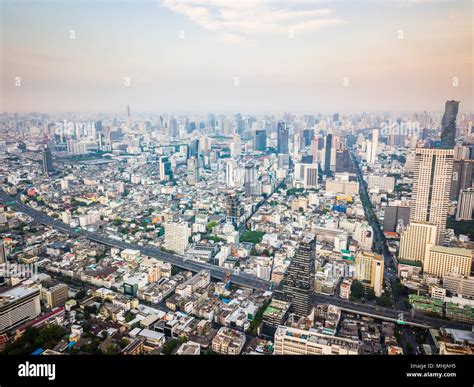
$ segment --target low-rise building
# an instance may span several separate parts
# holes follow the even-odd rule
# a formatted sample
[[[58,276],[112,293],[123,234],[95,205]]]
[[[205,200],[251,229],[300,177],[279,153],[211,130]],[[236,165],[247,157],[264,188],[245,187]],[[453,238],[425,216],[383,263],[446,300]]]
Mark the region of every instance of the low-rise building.
[[[236,355],[240,354],[244,346],[246,341],[246,337],[244,333],[225,327],[221,327],[212,342],[212,350],[221,354],[230,355]]]

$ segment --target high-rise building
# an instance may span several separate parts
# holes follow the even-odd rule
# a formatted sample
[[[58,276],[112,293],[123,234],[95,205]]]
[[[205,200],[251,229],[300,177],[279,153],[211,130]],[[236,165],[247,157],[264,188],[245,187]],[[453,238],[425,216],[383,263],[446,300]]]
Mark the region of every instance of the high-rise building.
[[[168,157],[166,156],[162,156],[159,161],[160,175],[160,180],[162,181],[166,181],[171,179],[172,177],[172,169],[171,164]]]
[[[411,201],[410,222],[427,223],[433,224],[437,226],[437,244],[439,244],[444,240],[446,225],[449,201],[451,178],[453,163],[453,149],[445,149],[417,148],[415,155],[415,167],[413,183],[413,188]]]
[[[344,148],[344,149],[336,152],[336,161],[335,172],[337,173],[344,172],[355,173],[355,169],[351,159],[350,156],[349,150],[347,148]]]
[[[399,258],[402,260],[407,260],[423,262],[425,257],[427,244],[435,244],[437,236],[437,226],[432,224],[411,222],[402,234],[400,241],[400,247]]]
[[[316,164],[307,164],[309,165],[305,165],[304,172],[304,187],[305,189],[309,189],[318,188],[319,184],[318,183],[318,165]]]
[[[237,227],[240,225],[240,220],[243,214],[244,209],[241,204],[239,193],[235,191],[228,193],[226,200],[226,220],[232,224]]]
[[[233,158],[238,157],[241,153],[241,139],[239,135],[234,135],[232,140],[230,144],[230,150],[232,159]]]
[[[378,148],[379,130],[377,129],[373,129],[372,134],[372,139],[370,143],[371,148],[370,153],[370,159],[367,160],[369,164],[373,165],[376,162],[378,153]]]
[[[360,248],[367,250],[371,250],[373,245],[374,235],[372,226],[367,222],[358,222],[355,227],[353,235],[353,239],[357,241]]]
[[[198,162],[196,157],[192,157],[187,160],[187,179],[188,185],[196,185],[199,181],[199,173]]]
[[[225,179],[227,187],[234,187],[235,185],[235,171],[236,163],[234,159],[231,158],[226,161],[225,172]]]
[[[50,148],[46,146],[42,151],[42,157],[43,171],[45,174],[49,174],[53,172],[54,172],[51,149]]]
[[[356,255],[355,262],[355,278],[371,288],[373,288],[376,296],[380,297],[382,293],[383,281],[384,268],[384,264],[383,257],[380,255],[365,251],[362,251]]]
[[[314,288],[315,262],[316,248],[316,240],[315,235],[307,234],[300,243],[294,255],[281,283],[281,287],[275,297],[280,300],[290,302],[290,311],[299,316],[306,317],[311,313],[312,307],[311,299]]]
[[[473,255],[473,251],[468,249],[432,245],[428,245],[426,251],[423,268],[424,273],[433,275],[441,278],[447,274],[453,274],[465,276],[469,276],[471,272]]]
[[[324,167],[324,173],[327,177],[331,176],[331,172],[330,168],[331,164],[332,141],[332,134],[327,134],[326,139],[325,146]]]
[[[255,164],[251,163],[247,163],[245,166],[244,185],[244,190],[246,195],[252,195],[256,194],[256,173]]]
[[[7,331],[27,321],[36,317],[41,313],[40,296],[40,290],[37,288],[28,288],[21,286],[16,286],[0,293],[0,333]]]
[[[450,196],[451,200],[457,200],[461,191],[466,189],[472,187],[474,182],[474,159],[455,159],[453,163],[453,169],[451,187],[451,192]]]
[[[257,151],[265,151],[267,146],[267,135],[266,130],[263,129],[259,130],[255,130],[254,149]]]
[[[169,130],[171,138],[177,138],[179,135],[178,128],[178,124],[176,118],[172,117],[169,121]]]
[[[245,124],[241,114],[239,113],[238,112],[235,116],[236,123],[237,129],[237,134],[241,137],[243,133],[245,128]]]
[[[5,246],[3,240],[0,240],[0,264],[5,263],[6,261],[7,256],[6,255],[6,251]]]
[[[291,162],[290,155],[286,154],[280,154],[277,156],[278,162],[278,169],[280,170],[284,170],[285,172],[285,176],[287,170],[290,166],[290,160]],[[293,165],[292,162],[291,165]]]
[[[303,129],[300,133],[299,140],[299,144],[302,149],[311,146],[312,142],[314,138],[314,130],[312,129]]]
[[[165,231],[165,235],[164,247],[167,249],[179,254],[183,254],[188,246],[189,242],[189,238],[191,235],[191,230],[186,222],[167,222],[164,226]]]
[[[192,122],[189,122],[186,128],[188,133],[193,133],[196,129],[196,123],[194,121],[190,121]]]
[[[456,213],[456,217],[455,217],[457,221],[462,220],[473,220],[474,204],[474,188],[469,188],[471,189],[462,190],[459,196]]]
[[[126,127],[127,129],[131,129],[132,125],[132,121],[131,116],[130,107],[128,104],[126,107]]]
[[[277,150],[278,154],[288,154],[288,153],[289,132],[284,122],[278,122],[277,127]]]
[[[441,123],[442,130],[441,135],[441,147],[445,149],[450,149],[454,148],[455,144],[456,130],[456,119],[458,112],[459,105],[459,101],[450,100],[446,102],[445,107],[445,111]]]
[[[194,157],[198,159],[199,159],[199,139],[193,139],[190,143],[188,147],[188,158]]]

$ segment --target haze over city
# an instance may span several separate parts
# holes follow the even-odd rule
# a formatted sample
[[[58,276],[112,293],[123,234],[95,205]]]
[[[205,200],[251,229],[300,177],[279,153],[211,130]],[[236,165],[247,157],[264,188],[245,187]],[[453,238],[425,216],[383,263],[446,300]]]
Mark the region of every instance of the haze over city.
[[[171,379],[175,383],[240,380],[255,387],[282,384],[282,374],[292,386],[304,386],[309,380],[329,386],[440,384],[458,386],[471,379],[474,350],[474,17],[472,1],[416,0],[238,0],[0,0],[0,351],[1,359],[0,386],[70,384],[134,385]]]

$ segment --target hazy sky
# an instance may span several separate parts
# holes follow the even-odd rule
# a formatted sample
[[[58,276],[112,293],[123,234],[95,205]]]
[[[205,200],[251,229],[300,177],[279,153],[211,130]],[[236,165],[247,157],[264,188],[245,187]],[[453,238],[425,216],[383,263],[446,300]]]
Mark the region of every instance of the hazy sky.
[[[461,100],[460,111],[473,112],[473,1],[434,1],[414,0],[384,1],[238,0],[140,0],[130,1],[110,0],[88,1],[76,0],[46,1],[1,0],[1,111],[74,112],[123,112],[127,104],[136,112],[150,111],[167,113],[224,111],[259,112],[294,112],[421,111],[441,111],[447,98]]]

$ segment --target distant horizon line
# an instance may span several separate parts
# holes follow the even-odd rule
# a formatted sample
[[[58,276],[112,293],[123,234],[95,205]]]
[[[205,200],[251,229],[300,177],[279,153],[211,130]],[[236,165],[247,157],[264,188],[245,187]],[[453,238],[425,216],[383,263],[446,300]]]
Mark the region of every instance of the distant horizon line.
[[[440,114],[444,114],[444,109],[436,110],[417,109],[409,110],[404,109],[390,110],[346,110],[342,111],[334,110],[322,110],[317,112],[313,112],[305,110],[293,111],[290,110],[286,111],[262,111],[228,110],[220,110],[196,111],[192,110],[172,111],[162,111],[162,112],[147,110],[134,110],[131,107],[131,116],[138,115],[147,115],[145,114],[156,115],[178,116],[187,115],[204,115],[212,114],[217,115],[221,114],[262,115],[282,115],[286,114],[303,115],[331,115],[335,114],[344,115],[371,114],[413,114],[417,113]],[[11,115],[16,114],[27,115],[31,114],[46,115],[126,115],[126,109],[118,111],[30,111],[0,111],[0,115]],[[458,114],[474,115],[474,110],[468,111],[464,111],[460,108]]]

